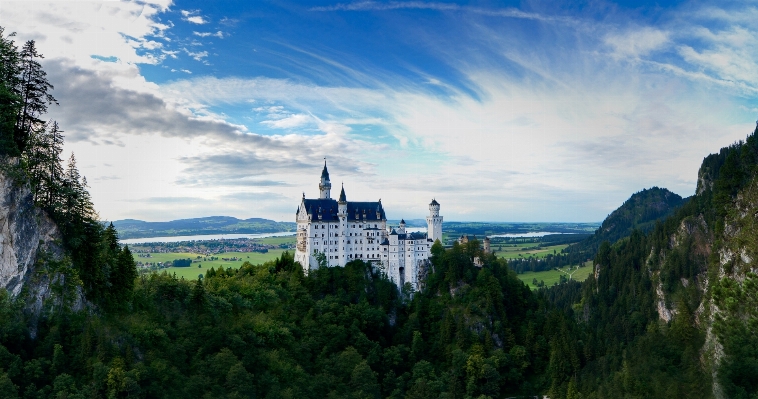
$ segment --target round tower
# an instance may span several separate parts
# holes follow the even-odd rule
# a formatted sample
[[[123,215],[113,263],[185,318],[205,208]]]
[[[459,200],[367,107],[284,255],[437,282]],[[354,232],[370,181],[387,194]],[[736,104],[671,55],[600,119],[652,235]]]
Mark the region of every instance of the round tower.
[[[320,199],[331,199],[330,195],[331,185],[327,168],[325,159],[324,167],[322,171],[320,185],[319,183]]]
[[[427,221],[427,237],[433,242],[439,239],[442,242],[442,229],[443,217],[439,215],[440,208],[440,204],[434,198],[429,205],[430,212],[426,219]]]

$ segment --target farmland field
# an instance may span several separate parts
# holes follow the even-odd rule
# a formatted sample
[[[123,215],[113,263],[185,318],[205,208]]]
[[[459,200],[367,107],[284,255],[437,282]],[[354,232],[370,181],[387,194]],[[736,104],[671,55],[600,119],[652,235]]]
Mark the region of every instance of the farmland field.
[[[276,245],[287,244],[296,245],[296,237],[293,235],[289,236],[273,237],[257,238],[253,240],[262,244],[269,245]]]
[[[498,257],[508,259],[527,258],[532,257],[539,258],[543,258],[548,254],[559,253],[568,246],[566,244],[542,247],[538,247],[537,244],[528,243],[526,244],[520,243],[522,244],[493,244],[491,248]]]
[[[169,262],[178,259],[192,259],[193,263],[187,267],[175,267],[163,268],[156,270],[158,273],[165,271],[171,274],[176,273],[177,277],[183,277],[186,279],[197,279],[200,274],[204,274],[211,268],[218,268],[218,266],[238,268],[246,261],[254,265],[263,263],[279,257],[286,250],[282,249],[271,249],[268,253],[246,252],[230,252],[205,256],[192,253],[151,253],[149,258],[139,257],[135,254],[135,261],[140,262],[160,263]],[[222,260],[225,259],[237,258],[239,260]]]
[[[575,266],[571,268],[570,272],[568,267],[565,267],[559,270],[553,270],[537,272],[528,272],[516,275],[516,276],[532,289],[537,289],[538,287],[533,284],[533,280],[544,281],[546,287],[552,286],[555,283],[559,282],[560,276],[568,276],[566,272],[573,273],[572,275],[572,279],[580,282],[586,280],[593,270],[591,260],[577,269]]]

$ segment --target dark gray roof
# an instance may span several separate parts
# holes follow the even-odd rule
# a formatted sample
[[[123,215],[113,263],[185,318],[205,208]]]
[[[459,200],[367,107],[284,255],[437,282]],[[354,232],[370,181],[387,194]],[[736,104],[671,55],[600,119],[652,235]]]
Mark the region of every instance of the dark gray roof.
[[[381,206],[380,202],[347,202],[348,217],[348,221],[369,221],[386,220],[386,214]],[[331,221],[337,221],[338,205],[337,201],[333,199],[304,199],[303,201],[307,213],[312,216],[312,220]],[[322,215],[321,219],[318,219],[319,212]],[[377,219],[377,210],[379,210],[379,216]]]
[[[401,240],[415,240],[424,239],[428,236],[424,233],[418,232],[414,232],[412,233],[398,234],[398,239]]]
[[[347,202],[348,214],[348,220],[365,220],[369,221],[382,220],[386,220],[386,216],[380,202]],[[379,213],[379,218],[377,218],[377,213]]]
[[[429,204],[432,205],[439,205],[439,203],[435,200],[437,199],[433,199],[431,203]]]
[[[423,239],[427,238],[427,234],[426,233],[418,232],[408,233],[409,239]]]
[[[337,221],[338,203],[333,199],[305,199],[303,200],[306,211],[310,215],[312,215],[312,220],[331,221]],[[319,214],[321,214],[321,219],[317,219]]]
[[[323,170],[322,171],[321,177],[327,179],[325,180],[329,180],[329,175],[326,164],[326,161],[325,161]]]
[[[346,202],[346,197],[344,189],[344,184],[341,189],[341,192],[339,198],[339,202]]]

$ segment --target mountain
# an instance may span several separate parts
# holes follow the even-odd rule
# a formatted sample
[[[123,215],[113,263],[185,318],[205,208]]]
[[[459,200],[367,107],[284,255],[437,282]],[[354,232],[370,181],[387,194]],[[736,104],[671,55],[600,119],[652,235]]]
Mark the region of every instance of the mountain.
[[[686,202],[689,198],[684,199],[680,196],[664,188],[653,187],[634,194],[608,216],[592,236],[572,246],[567,252],[583,252],[593,256],[603,241],[615,242],[622,238],[627,237],[636,229],[645,232],[650,231],[656,223],[671,215]]]
[[[561,285],[549,293],[552,303],[577,315],[577,327],[585,332],[575,335],[583,344],[566,353],[566,359],[576,359],[575,376],[570,380],[588,397],[652,397],[743,398],[758,397],[758,336],[754,333],[758,320],[758,280],[755,264],[758,254],[758,128],[747,138],[706,157],[699,170],[697,192],[646,233],[636,229],[631,235],[612,244],[604,242],[599,246],[594,262],[594,272],[579,289]],[[622,224],[605,223],[597,235],[609,234]]]
[[[165,222],[149,222],[131,219],[113,221],[121,239],[169,236],[201,235],[218,234],[249,234],[294,231],[297,224],[290,222],[279,222],[261,218],[239,219],[227,216],[213,216],[201,218],[183,219]]]

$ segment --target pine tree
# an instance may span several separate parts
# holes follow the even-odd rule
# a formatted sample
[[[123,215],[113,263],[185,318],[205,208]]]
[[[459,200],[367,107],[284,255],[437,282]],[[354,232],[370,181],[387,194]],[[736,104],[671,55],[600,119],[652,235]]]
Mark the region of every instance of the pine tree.
[[[38,60],[44,58],[42,54],[38,53],[34,41],[30,40],[25,43],[20,52],[21,77],[18,90],[21,100],[21,106],[14,130],[14,140],[19,152],[23,154],[27,149],[32,131],[45,123],[39,117],[45,113],[49,104],[57,104],[55,98],[47,91],[53,89],[53,85],[49,83],[46,77],[46,73],[42,68]]]
[[[121,251],[117,251],[114,266],[109,275],[110,291],[108,294],[115,307],[121,307],[130,300],[134,289],[135,281],[138,275],[136,265],[133,256],[126,245]]]
[[[44,176],[46,169],[46,160],[48,153],[46,149],[47,144],[48,126],[47,125],[36,126],[31,133],[28,142],[28,149],[23,155],[28,173],[30,178],[30,183],[34,196],[34,200],[36,204],[40,205],[40,198],[45,198],[43,185],[44,181]]]
[[[63,184],[63,198],[62,203],[63,207],[62,212],[72,221],[95,221],[97,217],[88,191],[86,178],[81,177],[76,164],[76,159],[73,152],[69,159],[67,169],[64,175]]]
[[[17,48],[14,43],[10,38],[16,35],[14,32],[4,37],[4,28],[0,26],[0,155],[8,155],[15,156],[19,155],[14,139],[14,129],[17,117],[21,108],[21,98],[18,91],[20,84],[20,57]]]
[[[135,281],[138,276],[136,265],[136,263],[127,245],[125,246],[120,253],[117,264],[117,269],[121,282],[121,290],[130,296],[134,288]]]
[[[63,131],[59,129],[57,121],[53,121],[52,127],[49,133],[46,137],[46,144],[45,148],[47,152],[45,159],[45,195],[46,193],[45,204],[48,207],[53,207],[56,203],[60,194],[64,172],[61,165],[62,161],[61,156],[63,149]]]
[[[106,246],[106,251],[115,255],[119,252],[118,235],[117,231],[114,226],[112,222],[111,222],[104,232],[104,242]]]

